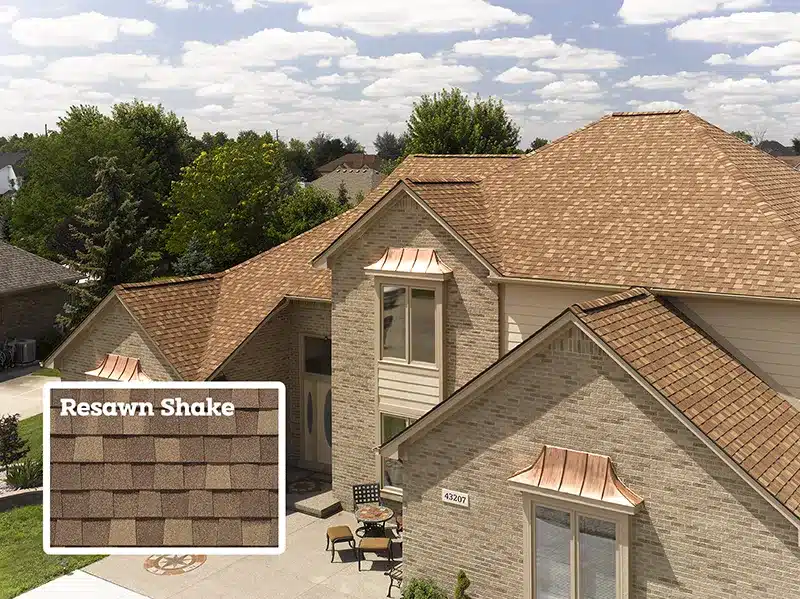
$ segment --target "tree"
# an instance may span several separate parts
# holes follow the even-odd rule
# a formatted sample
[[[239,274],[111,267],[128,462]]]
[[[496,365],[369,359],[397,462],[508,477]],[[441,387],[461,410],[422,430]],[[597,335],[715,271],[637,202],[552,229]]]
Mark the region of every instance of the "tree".
[[[342,140],[343,143],[345,154],[352,153],[364,153],[365,151],[363,145],[353,138],[348,135]]]
[[[386,131],[377,135],[373,143],[375,147],[378,156],[385,161],[395,161],[404,155],[406,142],[406,134],[397,135],[389,131]]]
[[[350,201],[349,196],[348,189],[343,179],[338,187],[337,198],[337,202],[342,206],[349,206]]]
[[[349,153],[364,153],[364,147],[351,137],[347,135],[344,139],[334,138],[325,132],[321,132],[316,135],[307,143],[308,151],[312,161],[314,170],[325,164]]]
[[[471,584],[471,582],[463,570],[459,570],[457,577],[457,581],[454,588],[454,599],[470,599],[466,592]]]
[[[408,123],[406,153],[441,154],[502,154],[515,153],[520,140],[519,127],[507,116],[502,101],[495,99],[482,100],[478,98],[471,102],[460,89],[455,88],[431,95],[425,95],[415,103]]]
[[[277,244],[284,240],[276,216],[280,202],[291,194],[294,186],[292,177],[286,168],[279,145],[268,134],[261,138],[231,141],[199,156],[193,164],[184,169],[181,177],[173,186],[169,202],[174,215],[165,232],[167,249],[174,255],[182,255],[187,251],[190,240],[196,236],[200,245],[213,262],[216,268],[221,269],[243,261]]]
[[[8,474],[8,467],[22,459],[28,453],[29,449],[25,441],[20,437],[18,428],[19,418],[19,414],[0,416],[0,463]]]
[[[312,186],[304,186],[297,185],[294,189],[292,194],[281,202],[278,212],[278,221],[281,232],[281,242],[292,238],[340,214],[350,208],[349,204],[342,204],[328,192]]]
[[[739,130],[731,132],[733,136],[737,137],[748,144],[756,147],[760,146],[766,138],[766,129],[756,129],[749,131]]]
[[[314,179],[314,174],[315,166],[307,144],[298,139],[293,138],[284,147],[284,154],[287,167],[292,174],[300,181],[310,181]]]
[[[798,137],[792,139],[792,143],[795,153],[796,154],[800,155],[800,137]]]
[[[530,144],[528,152],[532,152],[537,150],[543,147],[549,143],[548,139],[537,137]]]
[[[736,137],[748,144],[753,145],[753,136],[749,133],[745,131],[741,130],[731,132],[731,134]]]
[[[214,263],[204,250],[198,236],[194,235],[190,240],[185,251],[176,262],[174,266],[174,270],[177,275],[184,276],[193,276],[208,273],[214,270]]]
[[[79,210],[71,231],[82,249],[78,250],[74,259],[65,256],[64,261],[77,272],[86,274],[86,281],[66,286],[69,297],[63,313],[58,316],[57,322],[62,332],[69,333],[92,311],[106,294],[117,284],[146,280],[152,275],[154,262],[159,257],[147,251],[155,231],[147,228],[147,218],[140,212],[140,204],[130,191],[132,177],[120,167],[116,157],[95,157],[90,161],[96,169],[97,190]]]

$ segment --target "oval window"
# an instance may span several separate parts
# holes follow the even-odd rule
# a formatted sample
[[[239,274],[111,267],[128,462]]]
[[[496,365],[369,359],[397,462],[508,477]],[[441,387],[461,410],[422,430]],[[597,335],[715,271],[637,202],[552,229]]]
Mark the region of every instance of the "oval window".
[[[307,422],[307,427],[308,433],[311,433],[313,429],[313,404],[312,395],[309,391],[307,398],[307,407],[306,405],[307,414],[306,418]]]
[[[329,390],[326,395],[324,407],[324,429],[326,441],[330,448],[332,444],[332,413],[331,390]]]

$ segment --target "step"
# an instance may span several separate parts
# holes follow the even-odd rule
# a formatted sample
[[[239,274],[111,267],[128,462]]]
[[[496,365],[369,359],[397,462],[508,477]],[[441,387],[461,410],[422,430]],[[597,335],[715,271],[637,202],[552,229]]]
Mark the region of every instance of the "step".
[[[342,510],[341,504],[334,496],[332,490],[294,502],[293,506],[296,511],[319,518],[326,518]]]

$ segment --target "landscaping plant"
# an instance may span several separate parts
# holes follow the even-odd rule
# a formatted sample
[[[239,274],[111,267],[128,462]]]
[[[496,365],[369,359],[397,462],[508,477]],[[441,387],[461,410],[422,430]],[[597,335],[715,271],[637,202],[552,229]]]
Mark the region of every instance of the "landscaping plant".
[[[36,458],[29,458],[20,463],[9,466],[7,470],[7,483],[13,487],[19,489],[27,489],[41,487],[43,480],[43,464],[41,460]]]
[[[466,574],[463,570],[459,570],[457,577],[457,580],[454,591],[454,599],[470,599],[469,595],[466,594],[466,589],[470,586],[471,582],[468,578]]]
[[[434,581],[427,579],[411,579],[403,589],[402,594],[402,599],[448,599],[446,594]]]
[[[0,466],[4,467],[8,475],[8,467],[23,458],[28,452],[25,441],[20,437],[18,428],[19,420],[19,414],[7,415],[0,417]]]

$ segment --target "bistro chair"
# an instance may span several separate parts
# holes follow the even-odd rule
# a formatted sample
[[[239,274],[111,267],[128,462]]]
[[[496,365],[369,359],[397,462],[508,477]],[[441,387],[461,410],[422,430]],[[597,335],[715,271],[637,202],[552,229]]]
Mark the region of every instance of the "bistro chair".
[[[390,582],[389,587],[387,593],[387,597],[391,597],[391,592],[393,587],[396,586],[399,590],[402,586],[403,574],[403,564],[401,563],[394,566],[384,574],[389,577]]]
[[[394,559],[391,539],[387,537],[365,537],[360,540],[356,551],[358,562],[358,570],[361,571],[361,563],[364,558],[364,553],[366,552],[377,553],[386,552],[390,563],[394,564]]]
[[[382,500],[380,494],[380,483],[367,483],[352,486],[354,510],[357,512],[359,507],[363,505],[382,505]],[[385,523],[378,525],[364,522],[363,527],[365,536],[369,532],[373,532],[377,530],[385,531]]]
[[[326,534],[326,552],[330,547],[331,555],[331,564],[334,560],[334,556],[336,549],[336,543],[346,542],[354,551],[356,548],[353,534],[349,526],[343,525],[339,526],[333,526],[328,528]]]

